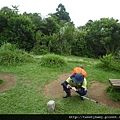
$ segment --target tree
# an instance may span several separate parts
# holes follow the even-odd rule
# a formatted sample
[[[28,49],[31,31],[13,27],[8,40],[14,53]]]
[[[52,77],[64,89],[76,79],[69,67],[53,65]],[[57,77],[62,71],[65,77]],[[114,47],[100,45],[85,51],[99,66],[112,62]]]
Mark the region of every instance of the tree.
[[[8,33],[9,36],[7,41],[11,43],[16,44],[19,48],[24,49],[28,51],[30,51],[33,47],[36,41],[35,39],[35,35],[34,30],[35,30],[35,26],[32,22],[30,18],[22,16],[22,15],[17,16],[19,17],[12,17],[8,20],[9,24],[8,29],[9,30]]]
[[[16,14],[18,14],[19,10],[19,8],[18,10],[19,4],[18,6],[14,5],[16,6],[12,5],[13,9],[11,10]]]
[[[5,8],[1,9],[0,13],[1,19],[0,18],[0,23],[2,26],[0,36],[1,44],[5,42],[9,42],[17,45],[19,48],[24,49],[28,51],[30,51],[34,45],[35,41],[35,33],[34,35],[35,26],[32,22],[30,18],[26,17],[27,16],[20,15],[16,12],[13,12],[13,10],[8,8],[9,7],[3,7]]]
[[[73,39],[71,46],[72,46],[72,55],[81,56],[87,56],[87,43],[85,39],[86,33],[86,31],[83,31],[79,29],[76,29],[74,37],[74,41]]]
[[[4,16],[4,14],[0,12],[0,33],[2,33],[7,26],[7,18],[5,14]]]
[[[15,13],[11,10],[13,9],[11,9],[6,6],[7,7],[3,7],[0,11],[0,45],[1,45],[5,42],[6,42],[9,36],[8,35],[8,26],[9,26],[8,22],[9,18],[15,16]]]
[[[60,21],[65,21],[65,23],[70,22],[71,22],[71,19],[68,12],[66,12],[65,6],[61,4],[59,4],[57,10],[56,8],[56,13],[53,14],[56,15],[58,17],[58,21],[60,24]]]
[[[74,35],[75,29],[73,25],[65,25],[65,26],[60,28],[59,32],[57,34],[57,39],[55,40],[58,40],[54,43],[57,43],[52,45],[55,46],[54,52],[56,49],[58,53],[57,54],[71,55],[71,49],[72,51],[71,46],[73,40],[74,42],[75,37],[74,39]]]
[[[56,16],[55,16],[51,14],[49,14],[49,16],[43,20],[41,24],[40,29],[44,35],[52,35],[53,33],[57,33],[58,32],[60,27],[57,21],[57,20]]]
[[[7,7],[3,7],[0,11],[2,14],[6,15],[7,19],[8,18],[15,15],[15,14],[12,9],[11,9],[6,6]]]
[[[90,57],[91,56],[95,56],[96,57],[111,53],[112,54],[117,50],[120,48],[119,45],[120,47],[120,23],[117,22],[119,21],[112,18],[102,18],[99,20],[97,20],[93,22],[89,22],[89,24],[87,23],[85,27],[86,27],[87,34],[86,35],[87,44],[87,48],[89,52]]]
[[[36,27],[36,33],[39,29],[40,30],[41,25],[42,21],[42,18],[40,13],[28,13],[24,12],[23,14],[24,16],[28,16],[35,25]]]

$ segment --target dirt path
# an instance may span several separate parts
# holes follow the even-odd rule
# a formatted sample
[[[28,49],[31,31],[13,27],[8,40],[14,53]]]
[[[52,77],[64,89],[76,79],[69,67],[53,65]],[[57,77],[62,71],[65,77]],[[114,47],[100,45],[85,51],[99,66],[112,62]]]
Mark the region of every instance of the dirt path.
[[[111,107],[120,108],[120,102],[116,102],[111,100],[110,99],[106,93],[105,91],[107,86],[109,85],[98,82],[95,82],[91,85],[92,86],[88,88],[88,92],[87,96],[90,98],[95,100],[99,102],[98,104],[103,105],[105,105]],[[46,85],[44,89],[44,93],[42,93],[46,96],[44,97],[53,98],[61,98],[62,100],[62,96],[66,93],[63,91],[62,90],[62,86],[60,84],[69,77],[71,73],[65,73],[58,76],[60,77],[58,79],[53,81],[49,84]],[[73,91],[72,92],[71,90],[72,96],[79,95]]]
[[[98,104],[103,105],[105,105],[111,107],[120,108],[120,102],[115,102],[111,100],[110,99],[107,95],[105,91],[107,86],[109,85],[97,82],[93,81],[95,82],[91,85],[92,86],[88,88],[88,92],[87,96],[90,98],[95,100],[99,102]],[[62,92],[62,86],[60,85],[61,83],[62,82],[68,78],[71,74],[72,73],[65,73],[60,75],[59,74],[59,78],[46,85],[45,85],[43,93],[45,97],[52,98],[57,98],[62,99],[62,96],[65,94],[63,90]],[[15,86],[16,80],[16,76],[9,74],[0,74],[0,79],[2,79],[6,81],[4,84],[0,85],[0,93],[4,90],[10,89],[11,87]],[[78,94],[71,90],[72,94],[72,97],[77,96],[75,95],[79,95]]]
[[[0,79],[5,80],[5,84],[4,82],[1,86],[0,84],[0,93],[4,90],[10,89],[11,87],[15,86],[16,81],[16,77],[10,74],[0,74]]]

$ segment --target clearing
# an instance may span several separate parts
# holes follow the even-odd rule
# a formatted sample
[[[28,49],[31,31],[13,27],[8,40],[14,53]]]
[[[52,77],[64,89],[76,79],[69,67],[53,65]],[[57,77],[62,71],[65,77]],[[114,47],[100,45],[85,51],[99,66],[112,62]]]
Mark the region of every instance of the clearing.
[[[103,105],[105,105],[111,107],[120,108],[120,102],[116,102],[111,100],[110,99],[105,91],[107,86],[110,84],[99,83],[101,82],[99,82],[93,81],[92,85],[88,88],[88,92],[87,96],[90,98],[95,100],[99,102],[98,104]],[[61,82],[62,82],[68,78],[71,74],[72,73],[66,73],[59,75],[59,78],[46,85],[45,85],[43,93],[45,97],[52,98],[56,98],[63,99],[62,97],[65,93],[62,89]],[[0,86],[0,93],[5,94],[4,90],[10,89],[10,88],[15,86],[16,82],[16,76],[10,74],[6,74],[2,73],[4,74],[0,74],[0,79],[2,79],[6,81],[5,83]],[[78,94],[71,90],[72,92],[72,97],[73,97]]]

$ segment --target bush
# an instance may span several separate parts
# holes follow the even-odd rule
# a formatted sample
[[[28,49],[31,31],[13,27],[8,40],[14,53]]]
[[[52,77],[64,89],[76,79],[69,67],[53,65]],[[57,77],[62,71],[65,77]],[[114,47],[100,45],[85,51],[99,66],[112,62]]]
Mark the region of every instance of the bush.
[[[106,55],[101,58],[100,59],[100,60],[103,64],[103,66],[108,67],[110,67],[112,62],[114,59],[113,55],[111,54],[107,55]]]
[[[113,61],[111,66],[111,70],[112,69],[117,71],[120,72],[120,61]]]
[[[39,43],[37,46],[36,44],[32,50],[32,53],[36,55],[41,55],[49,53],[47,46],[43,45],[40,46]]]
[[[115,60],[119,62],[120,62],[120,50],[117,50],[115,53]]]
[[[5,43],[7,44],[3,44],[0,48],[0,64],[4,65],[8,65],[16,63],[27,62],[34,60],[33,59],[30,54],[29,54],[26,52],[22,50],[17,49],[16,46],[9,43]]]
[[[99,61],[103,62],[96,66],[98,66],[104,68],[109,68],[107,69],[113,70],[120,71],[120,61],[116,60],[114,56],[112,54],[106,55],[99,59],[101,60]]]
[[[54,67],[66,66],[67,65],[67,61],[66,63],[65,59],[58,55],[52,54],[48,54],[42,57],[40,62],[41,66]]]
[[[120,101],[120,93],[119,95],[120,91],[119,89],[115,89],[111,87],[113,86],[109,86],[106,90],[106,91],[111,99],[115,101]]]

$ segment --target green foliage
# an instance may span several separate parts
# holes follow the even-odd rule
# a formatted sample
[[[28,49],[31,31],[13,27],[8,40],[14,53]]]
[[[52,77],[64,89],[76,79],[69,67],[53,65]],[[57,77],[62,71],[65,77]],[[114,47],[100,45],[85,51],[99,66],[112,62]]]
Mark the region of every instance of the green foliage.
[[[113,63],[114,58],[112,54],[108,54],[107,56],[107,54],[101,58],[100,59],[100,60],[103,64],[104,67],[111,67],[112,61]]]
[[[66,12],[65,6],[61,4],[59,4],[57,10],[56,8],[56,13],[54,13],[58,18],[58,22],[62,21],[63,20],[67,22],[70,22],[71,20],[71,19],[68,12]]]
[[[53,33],[57,33],[59,30],[60,26],[57,21],[57,17],[55,15],[51,14],[48,15],[50,16],[45,19],[41,21],[41,24],[38,29],[42,31],[43,35],[52,35]]]
[[[11,9],[7,7],[3,7],[0,11],[0,44],[1,46],[4,42],[8,42],[12,44],[16,44],[17,47],[26,51],[31,52],[38,55],[40,54],[53,53],[61,55],[72,55],[88,57],[94,57],[99,58],[99,56],[102,56],[106,54],[113,54],[118,51],[119,51],[120,41],[120,23],[116,20],[112,18],[101,18],[100,20],[96,20],[94,21],[90,20],[83,26],[81,26],[77,28],[76,29],[73,23],[72,23],[68,12],[66,12],[65,6],[61,4],[59,4],[57,10],[56,8],[56,12],[52,14],[47,14],[49,15],[45,18],[43,20],[40,13],[28,13],[24,12],[23,14],[17,14],[19,13],[18,6],[13,6],[12,5],[13,9]],[[115,58],[118,60],[120,55]]]
[[[58,53],[59,49],[58,51],[57,38],[56,34],[55,34],[48,36],[49,35],[45,35],[41,37],[40,35],[39,38],[37,41],[37,42],[32,50],[33,53],[38,55],[45,54],[50,52],[54,53]]]
[[[115,59],[118,63],[119,61],[120,63],[120,49],[118,50],[116,50],[115,55],[114,53]]]
[[[0,10],[0,23],[1,27],[0,32],[0,44],[3,44],[4,42],[8,42],[12,44],[16,44],[20,49],[25,49],[23,50],[29,51],[33,48],[35,41],[35,26],[32,22],[30,18],[17,13],[18,10],[16,6],[15,5],[13,10],[8,8],[4,8]]]
[[[15,44],[21,49],[23,49],[27,51],[30,51],[33,47],[35,43],[35,33],[34,35],[35,26],[32,22],[31,19],[25,16],[20,15],[17,17],[11,17],[9,20],[9,25],[8,29],[9,29],[8,33],[7,33],[9,37],[7,41],[11,43]]]
[[[120,61],[116,61],[115,57],[111,54],[107,55],[106,55],[100,58],[100,61],[103,63],[98,65],[100,67],[106,68],[112,70],[120,71]]]
[[[108,54],[112,54],[119,48],[120,44],[120,23],[117,22],[119,21],[112,18],[102,18],[99,20],[97,20],[93,22],[94,21],[88,21],[88,22],[85,26],[83,30],[85,30],[87,33],[85,39],[86,37],[87,43],[87,48],[89,52],[89,56],[91,57],[92,56],[99,57],[97,56]]]
[[[75,29],[73,25],[65,25],[65,26],[60,28],[59,32],[57,33],[57,37],[56,41],[54,41],[54,43],[53,43],[55,47],[54,52],[61,55],[71,55],[72,48],[72,44],[75,39],[75,34],[74,36],[75,30]],[[56,44],[54,44],[55,42]]]
[[[35,55],[41,55],[49,53],[47,46],[43,45],[41,45],[37,44],[37,46],[36,44],[32,50],[32,53]]]
[[[85,40],[86,32],[81,30],[77,30],[75,31],[74,32],[74,36],[71,41],[72,41],[72,46],[71,44],[72,48],[72,52],[71,50],[72,54],[72,55],[81,56],[87,56],[87,50],[88,52],[87,47],[87,41]]]
[[[111,69],[115,70],[120,72],[120,61],[113,61],[111,66],[113,67]]]
[[[16,46],[9,43],[5,43],[7,44],[3,44],[0,48],[0,64],[3,65],[8,65],[18,63],[25,62],[29,62],[33,60],[33,58],[26,52],[22,50],[16,49],[18,48],[14,47]]]
[[[39,30],[40,30],[42,19],[41,14],[39,13],[28,13],[24,12],[23,14],[24,16],[28,16],[32,21],[35,25],[36,27],[36,31]]]
[[[31,49],[31,53],[35,54],[36,55],[40,55],[49,53],[49,49],[47,45],[47,43],[51,42],[50,41],[50,36],[44,35],[44,36],[43,38],[42,33],[39,29],[36,33],[36,44],[34,44],[34,46],[32,50]]]
[[[58,55],[52,54],[48,54],[44,56],[41,58],[40,64],[41,66],[52,67],[60,67],[68,65],[67,64],[67,63],[64,58]]]
[[[107,93],[112,100],[116,101],[120,101],[120,95],[119,92],[120,94],[120,89],[115,89],[111,86],[109,86],[106,90]]]

